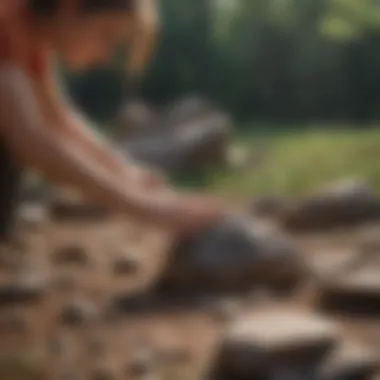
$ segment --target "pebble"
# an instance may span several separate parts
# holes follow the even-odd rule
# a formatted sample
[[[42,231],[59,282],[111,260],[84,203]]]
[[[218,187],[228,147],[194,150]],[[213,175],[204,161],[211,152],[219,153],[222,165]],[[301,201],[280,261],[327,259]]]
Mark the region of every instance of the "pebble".
[[[132,257],[127,255],[121,255],[115,259],[113,265],[113,273],[116,275],[134,275],[138,273],[140,268],[140,264],[139,261]]]
[[[80,298],[76,298],[70,303],[65,306],[62,310],[60,314],[60,320],[62,324],[67,325],[73,326],[84,325],[93,321],[98,315],[98,311],[95,305],[89,301],[85,299]]]
[[[54,252],[53,257],[53,262],[58,265],[69,264],[74,264],[80,266],[85,266],[89,263],[89,259],[86,250],[82,247],[78,245],[70,245],[58,249]]]

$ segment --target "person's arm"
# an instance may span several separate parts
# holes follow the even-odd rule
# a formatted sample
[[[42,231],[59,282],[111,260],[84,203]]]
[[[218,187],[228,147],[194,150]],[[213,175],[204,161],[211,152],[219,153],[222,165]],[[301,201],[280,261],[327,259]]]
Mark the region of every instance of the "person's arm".
[[[181,233],[187,233],[199,230],[213,222],[220,213],[220,206],[211,199],[203,199],[196,196],[185,197],[161,190],[145,191],[133,186],[126,187],[112,176],[70,139],[66,139],[56,133],[54,128],[47,126],[38,104],[32,81],[23,70],[12,66],[7,67],[1,66],[0,71],[0,135],[8,146],[15,159],[23,166],[39,170],[48,180],[73,186],[97,203],[119,213],[124,213],[170,229],[174,232]]]
[[[89,127],[89,123],[86,119],[71,103],[69,99],[60,88],[55,77],[52,72],[50,63],[47,63],[45,70],[41,70],[40,74],[33,76],[38,92],[38,96],[45,113],[46,118],[54,125],[58,133],[62,134],[66,138],[72,139],[75,143],[79,145],[101,165],[126,185],[132,181],[137,181],[144,185],[158,184],[162,185],[164,182],[162,176],[155,171],[144,167],[135,163],[131,157],[127,157],[117,152],[106,139],[99,136]]]

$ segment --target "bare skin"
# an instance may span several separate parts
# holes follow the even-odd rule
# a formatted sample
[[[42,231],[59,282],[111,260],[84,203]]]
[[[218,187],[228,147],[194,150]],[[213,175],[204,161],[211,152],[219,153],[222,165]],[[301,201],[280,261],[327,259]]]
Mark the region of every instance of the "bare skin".
[[[214,222],[223,213],[223,209],[218,201],[211,197],[175,193],[164,184],[163,180],[152,171],[138,166],[133,162],[127,162],[121,157],[103,140],[95,136],[87,126],[86,122],[57,88],[54,78],[48,69],[37,75],[30,75],[24,66],[24,62],[14,59],[0,65],[0,134],[21,166],[36,169],[48,180],[72,186],[80,190],[93,201],[110,209],[166,228],[176,234],[186,235],[198,232]],[[73,1],[62,2],[61,11],[50,22],[29,25],[27,45],[45,53],[48,60],[51,51],[59,51],[71,67],[83,69],[88,66],[106,61],[112,52],[112,47],[133,30],[134,21],[129,14],[111,13],[91,17],[79,16]]]

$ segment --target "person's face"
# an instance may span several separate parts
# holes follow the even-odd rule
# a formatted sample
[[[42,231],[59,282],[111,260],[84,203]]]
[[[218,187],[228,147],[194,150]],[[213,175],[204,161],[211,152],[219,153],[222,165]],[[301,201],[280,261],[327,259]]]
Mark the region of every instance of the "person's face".
[[[51,28],[55,28],[54,39],[55,48],[71,70],[81,70],[106,63],[113,55],[117,46],[121,43],[126,41],[131,33],[132,18],[130,13],[122,11],[107,11],[97,13],[83,14],[72,12],[67,12],[59,17],[59,21],[54,25],[53,23]]]

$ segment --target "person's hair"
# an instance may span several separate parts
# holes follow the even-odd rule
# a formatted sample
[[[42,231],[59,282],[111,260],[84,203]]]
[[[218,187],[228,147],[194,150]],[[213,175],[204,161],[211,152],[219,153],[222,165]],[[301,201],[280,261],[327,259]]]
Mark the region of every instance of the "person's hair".
[[[78,0],[78,4],[81,9],[85,12],[91,12],[111,10],[122,10],[133,11],[133,7],[136,0]],[[28,8],[32,13],[43,14],[54,13],[58,9],[60,1],[58,0],[27,0]]]
[[[84,13],[89,13],[110,11],[117,10],[131,12],[135,23],[135,36],[133,39],[131,52],[127,67],[128,72],[133,75],[139,75],[149,60],[151,56],[155,43],[158,26],[158,15],[156,3],[159,0],[77,0],[79,8]],[[60,0],[28,0],[27,5],[30,12],[38,16],[49,16],[58,10],[60,5]]]

